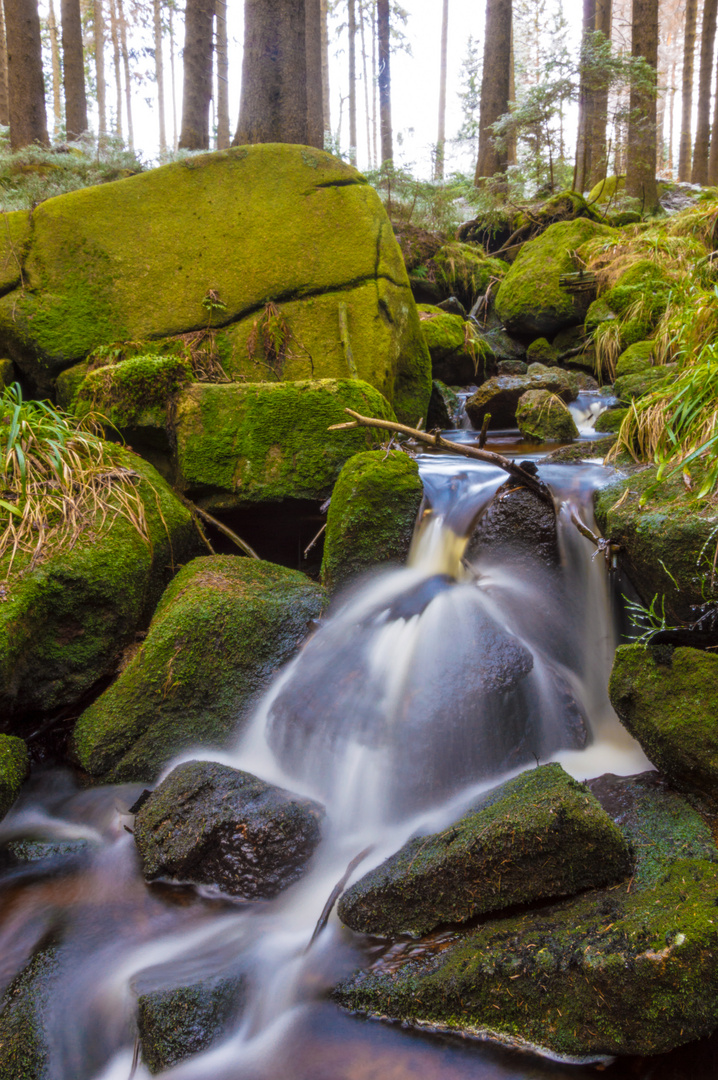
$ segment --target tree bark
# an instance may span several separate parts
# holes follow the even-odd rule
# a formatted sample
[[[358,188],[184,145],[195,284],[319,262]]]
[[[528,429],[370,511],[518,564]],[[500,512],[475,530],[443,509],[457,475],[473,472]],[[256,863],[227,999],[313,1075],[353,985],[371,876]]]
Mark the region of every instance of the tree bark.
[[[630,115],[628,128],[627,149],[626,190],[628,195],[640,199],[645,210],[653,210],[659,204],[656,181],[656,99],[655,90],[657,67],[658,35],[658,0],[633,0],[632,53],[633,57],[643,57],[653,70],[653,88],[645,88],[634,81],[630,94]]]
[[[68,140],[77,140],[88,128],[81,13],[79,0],[61,0],[62,40],[64,71],[66,131]]]
[[[495,145],[490,126],[508,111],[512,28],[512,0],[487,0],[484,58],[481,93],[480,117],[479,152],[475,178],[477,187],[483,179],[490,178],[499,173],[505,173],[507,165],[507,150],[498,151]]]
[[[591,168],[589,173],[587,186],[591,188],[606,178],[608,171],[607,135],[609,100],[609,88],[608,79],[602,78],[595,89],[591,111]],[[612,34],[613,10],[612,0],[596,0],[595,29],[610,41]]]
[[[329,146],[331,138],[330,88],[329,73],[329,53],[327,0],[320,0],[320,11],[321,59],[322,87],[322,107],[324,134],[324,144]]]
[[[322,0],[305,0],[305,46],[307,125],[307,144],[320,148],[324,147],[324,133],[325,129],[324,110],[322,35]]]
[[[116,114],[115,133],[121,140],[123,137],[122,108],[122,84],[121,63],[120,44],[116,4],[116,0],[110,0],[110,23],[116,90]]]
[[[34,143],[49,146],[45,106],[40,25],[36,0],[4,0],[7,38],[10,140],[13,151]]]
[[[591,36],[595,32],[596,10],[596,0],[583,0],[582,44],[581,49],[582,53],[579,92],[579,110],[577,142],[573,184],[574,191],[582,192],[586,190],[592,169],[591,154],[593,143],[590,119],[591,103],[591,81],[588,69],[588,58],[587,51]]]
[[[62,103],[61,86],[62,82],[58,27],[56,19],[53,0],[49,0],[47,25],[50,43],[52,83],[53,121],[53,134],[56,139],[62,127]]]
[[[360,36],[362,55],[362,65],[364,89],[367,148],[367,158],[370,168],[374,165],[372,154],[371,129],[371,120],[368,71],[368,59],[366,47],[365,18],[363,0],[360,0],[359,7],[359,14]]]
[[[98,129],[100,140],[106,135],[107,127],[106,90],[104,45],[105,33],[102,0],[94,0],[93,9],[93,25],[98,111]]]
[[[2,2],[0,2],[0,124],[7,127],[9,120],[8,82],[7,63],[7,46],[4,11]]]
[[[169,5],[169,12],[170,63],[171,85],[172,114],[173,126],[173,135],[172,146],[175,151],[178,147],[178,118],[175,65],[175,45],[173,11],[173,7]]]
[[[215,0],[187,0],[185,15],[185,41],[183,59],[184,80],[181,130],[179,148],[190,150],[205,150],[209,148],[209,118],[212,87],[213,21]]]
[[[160,156],[164,155],[167,149],[166,134],[165,109],[164,73],[163,52],[163,41],[161,11],[161,0],[153,0],[153,18],[156,83],[159,120],[159,146]]]
[[[227,25],[227,0],[216,0],[216,47],[217,69],[217,148],[221,151],[230,147],[229,103],[228,84],[229,72]]]
[[[356,9],[355,0],[347,0],[348,28],[348,73],[349,95],[349,155],[351,163],[356,164],[357,150],[357,114],[356,91]]]
[[[718,11],[718,0],[704,0],[703,21],[701,39],[701,51],[700,74],[696,135],[691,179],[692,183],[704,185],[708,183],[708,170],[711,117],[710,113],[714,50],[716,31],[716,19]]]
[[[390,41],[390,17],[389,0],[377,0],[378,89],[379,98],[381,152],[382,164],[393,165],[393,131],[391,109]]]
[[[708,184],[712,186],[718,185],[718,81],[717,79],[713,119],[713,133],[710,144],[708,172]]]
[[[686,0],[682,86],[682,114],[679,152],[678,181],[689,181],[691,173],[691,144],[692,140],[691,131],[693,96],[694,62],[698,0]]]
[[[134,152],[134,140],[132,106],[131,79],[127,33],[127,25],[123,5],[123,0],[116,0],[121,49],[124,70],[127,125],[127,137],[129,149]]]
[[[447,70],[448,50],[448,34],[449,0],[443,0],[441,41],[439,100],[437,141],[434,174],[434,179],[440,181],[444,179],[445,165],[446,115]]]

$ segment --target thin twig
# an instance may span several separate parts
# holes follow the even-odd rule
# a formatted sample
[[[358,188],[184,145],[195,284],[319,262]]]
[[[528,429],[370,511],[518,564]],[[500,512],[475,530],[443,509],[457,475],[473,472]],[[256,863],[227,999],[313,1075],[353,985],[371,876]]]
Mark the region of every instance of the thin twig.
[[[303,558],[306,560],[310,552],[324,533],[328,524],[325,522],[317,533],[304,550],[303,554]]]
[[[311,948],[314,942],[324,929],[328,921],[330,915],[337,900],[342,893],[350,876],[359,864],[370,854],[374,847],[374,844],[366,848],[350,862],[344,874],[332,891],[323,909],[307,948],[307,952]]]
[[[184,501],[191,510],[196,513],[219,530],[241,549],[245,554],[255,559],[260,559],[260,556],[255,552],[253,548],[240,537],[236,533],[206,511],[194,504],[189,500],[185,498]]]

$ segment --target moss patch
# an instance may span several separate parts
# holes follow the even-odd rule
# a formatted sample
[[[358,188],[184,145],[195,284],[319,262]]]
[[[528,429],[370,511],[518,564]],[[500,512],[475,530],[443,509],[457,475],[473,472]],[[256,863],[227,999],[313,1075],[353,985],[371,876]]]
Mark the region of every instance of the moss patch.
[[[138,998],[138,1027],[143,1062],[153,1075],[164,1071],[193,1055],[205,1051],[221,1039],[231,1022],[235,1020],[242,1007],[245,990],[244,981],[241,976],[207,979],[186,986],[143,993]]]
[[[596,419],[594,429],[597,432],[606,432],[617,433],[628,412],[628,408],[617,408],[613,409],[608,409],[599,415]]]
[[[49,949],[38,953],[18,976],[12,981],[0,1003],[0,1080],[49,1080],[52,1074],[50,1068],[51,1034],[46,1027],[52,994],[57,992],[56,975],[58,965],[56,949]]]
[[[0,820],[4,817],[16,799],[24,782],[30,773],[29,758],[26,746],[22,739],[0,734]]]
[[[74,396],[74,412],[81,417],[92,411],[101,413],[119,431],[135,427],[155,427],[164,428],[167,424],[167,411],[170,399],[192,381],[192,371],[188,361],[174,357],[162,357],[151,355],[136,357],[89,371]]]
[[[635,375],[645,372],[651,367],[655,353],[655,343],[651,341],[639,341],[628,347],[619,358],[616,365],[616,377]]]
[[[538,443],[550,441],[568,443],[578,438],[579,433],[572,415],[562,400],[554,394],[546,390],[531,390],[522,395],[516,407],[516,421],[522,436]]]

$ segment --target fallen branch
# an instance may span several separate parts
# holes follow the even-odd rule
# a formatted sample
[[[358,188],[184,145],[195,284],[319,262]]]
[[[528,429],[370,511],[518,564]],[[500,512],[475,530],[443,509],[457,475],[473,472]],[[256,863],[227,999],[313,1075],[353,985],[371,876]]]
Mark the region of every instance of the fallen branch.
[[[406,435],[419,442],[437,449],[448,451],[493,465],[505,471],[553,507],[554,503],[550,490],[543,482],[512,460],[494,452],[447,440],[437,433],[428,433],[396,422],[365,417],[346,407],[345,412],[352,417],[353,421],[330,426],[329,431],[349,430],[360,426],[377,428]]]
[[[183,500],[190,510],[214,526],[244,552],[248,556],[255,559],[260,559],[260,557],[248,543],[247,543],[232,530],[206,511],[196,505],[184,497]]]
[[[621,547],[611,540],[597,535],[584,523],[577,513],[572,507],[570,514],[571,520],[581,534],[595,545],[597,549],[596,554],[602,553],[608,565],[612,567],[614,558]]]
[[[350,862],[344,874],[332,891],[323,909],[315,928],[306,951],[310,949],[327,924],[330,915],[337,900],[342,893],[349,878],[358,865],[373,851],[374,844],[365,849]]]

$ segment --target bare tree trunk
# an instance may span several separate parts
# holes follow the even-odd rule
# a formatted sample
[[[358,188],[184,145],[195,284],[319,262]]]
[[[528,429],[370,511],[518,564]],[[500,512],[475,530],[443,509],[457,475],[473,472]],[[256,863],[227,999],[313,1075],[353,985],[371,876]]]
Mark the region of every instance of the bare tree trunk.
[[[377,25],[377,0],[372,0],[372,72],[372,120],[373,142],[373,158],[375,167],[379,166],[378,133],[378,92]]]
[[[79,138],[88,128],[81,12],[79,0],[61,0],[62,38],[64,74],[66,126],[67,139],[72,140]]]
[[[603,78],[595,88],[591,110],[591,168],[587,180],[587,186],[591,188],[607,177],[608,172],[607,141],[609,90],[608,80]],[[596,0],[595,30],[603,34],[607,40],[611,40],[612,32],[612,0]]]
[[[359,7],[359,15],[360,35],[362,55],[362,66],[364,89],[366,124],[367,152],[367,159],[370,167],[374,166],[372,154],[371,131],[371,119],[368,74],[368,60],[366,47],[365,21],[363,0],[360,0]]]
[[[7,61],[7,46],[4,11],[2,2],[0,2],[0,124],[7,127],[9,120],[8,82]]]
[[[447,62],[448,56],[448,32],[449,0],[443,0],[441,42],[439,101],[437,141],[434,174],[434,179],[440,181],[444,179],[445,163],[446,119]]]
[[[134,142],[132,108],[131,78],[127,37],[127,25],[123,5],[123,0],[116,0],[124,74],[128,140],[129,149],[134,152]]]
[[[161,0],[153,0],[153,10],[155,66],[159,120],[159,149],[161,158],[166,152],[167,148],[166,137],[165,104],[164,75],[161,6]]]
[[[697,6],[698,0],[686,0],[682,90],[682,115],[679,152],[678,181],[689,181],[691,173],[691,131],[693,92],[694,64],[697,12]]]
[[[573,185],[575,191],[582,192],[586,190],[592,169],[591,154],[593,143],[591,125],[591,109],[592,81],[590,77],[588,50],[592,34],[595,30],[596,8],[596,0],[583,0],[582,46],[581,67],[579,91],[579,107],[578,130]]]
[[[627,150],[626,193],[640,199],[645,210],[654,210],[658,203],[658,195],[656,181],[656,101],[654,88],[647,90],[636,83],[631,87]],[[658,44],[658,0],[633,0],[632,53],[633,57],[643,57],[653,70],[655,88]]]
[[[479,154],[474,183],[479,185],[483,179],[490,178],[499,173],[505,173],[507,162],[506,150],[499,152],[495,146],[491,126],[508,110],[512,27],[512,0],[487,0],[484,58],[481,93],[479,146]]]
[[[4,0],[7,38],[10,141],[13,150],[35,143],[45,146],[49,145],[46,118],[39,15],[36,0]]]
[[[215,0],[187,0],[185,15],[185,40],[183,60],[184,82],[182,112],[182,124],[179,145],[179,149],[204,150],[209,149],[209,122],[212,91],[213,22]]]
[[[391,109],[390,41],[390,17],[389,0],[377,0],[378,77],[382,164],[393,164],[393,133]]]
[[[107,132],[107,116],[104,45],[105,33],[102,0],[94,0],[93,9],[93,24],[98,111],[99,124],[98,124],[100,143]]]
[[[351,163],[356,164],[357,152],[357,117],[356,94],[356,11],[355,0],[348,0],[347,8],[348,16],[348,71],[349,93],[349,155]]]
[[[227,25],[227,0],[216,0],[216,48],[217,70],[217,148],[221,151],[230,147],[229,98],[228,87],[229,67]]]
[[[329,50],[327,16],[327,0],[321,0],[320,12],[321,54],[322,90],[322,111],[324,123],[324,145],[330,145],[331,135],[330,84],[329,77]]]
[[[674,152],[675,116],[676,76],[676,64],[674,63],[671,69],[669,96],[669,125],[668,148],[668,167],[671,178],[674,176]]]
[[[52,81],[53,118],[53,135],[57,138],[62,127],[62,103],[61,86],[62,82],[59,38],[53,0],[49,0],[47,24],[50,42]]]
[[[116,89],[116,122],[115,126],[116,134],[119,138],[123,139],[122,108],[122,87],[120,46],[116,5],[116,0],[110,0],[110,21]]]
[[[513,26],[512,24],[510,61],[509,82],[509,103],[515,102],[516,98],[515,63],[515,56]],[[507,166],[515,166],[517,163],[517,140],[515,132],[511,132],[507,139]]]
[[[716,20],[718,9],[718,0],[704,0],[701,42],[701,55],[696,137],[695,141],[692,173],[691,177],[692,183],[706,185],[708,178],[708,171],[711,113],[711,97],[714,51],[716,31]]]
[[[307,121],[307,144],[323,149],[325,125],[323,104],[322,41],[322,7],[321,0],[304,0],[305,10],[305,54]]]
[[[173,7],[169,6],[170,60],[171,88],[172,115],[173,125],[173,138],[172,142],[173,150],[177,151],[178,145],[178,115],[176,85],[175,56],[175,45],[173,11]]]
[[[708,183],[712,186],[718,185],[718,83],[716,89],[713,122],[713,135],[711,139],[710,146],[708,173]]]

